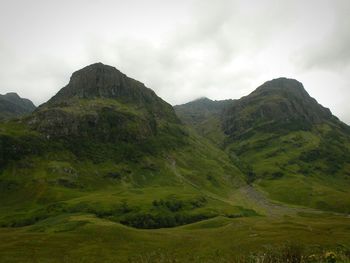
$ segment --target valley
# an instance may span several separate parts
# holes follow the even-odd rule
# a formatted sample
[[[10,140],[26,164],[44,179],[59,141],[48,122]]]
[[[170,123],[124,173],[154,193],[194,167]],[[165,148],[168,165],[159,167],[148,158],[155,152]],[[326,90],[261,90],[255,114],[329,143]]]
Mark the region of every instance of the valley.
[[[280,78],[266,82],[249,95],[237,100],[214,101],[204,98],[173,107],[159,97],[142,83],[127,76],[112,66],[96,63],[74,72],[68,84],[47,102],[29,112],[6,118],[0,122],[0,250],[0,262],[258,262],[262,255],[290,249],[290,254],[307,257],[314,254],[326,262],[325,252],[333,251],[342,262],[349,262],[350,244],[350,128],[308,94],[301,83],[293,79]]]

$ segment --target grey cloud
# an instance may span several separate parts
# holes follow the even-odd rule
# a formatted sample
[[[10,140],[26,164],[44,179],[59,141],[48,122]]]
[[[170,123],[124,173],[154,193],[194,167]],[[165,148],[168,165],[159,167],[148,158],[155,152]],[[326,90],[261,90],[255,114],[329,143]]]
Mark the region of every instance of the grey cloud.
[[[303,81],[310,93],[345,120],[350,120],[347,102],[336,100],[337,92],[328,97],[329,85],[325,84],[337,79],[338,91],[344,98],[349,97],[349,88],[346,69],[338,70],[349,64],[350,55],[348,49],[350,37],[347,28],[349,24],[348,3],[342,0],[312,0],[308,1],[294,0],[279,1],[271,0],[252,0],[248,1],[230,0],[213,1],[209,0],[181,0],[177,1],[157,0],[144,1],[140,0],[123,1],[119,0],[88,1],[84,12],[79,11],[86,1],[54,1],[54,8],[38,0],[32,2],[29,15],[21,9],[19,13],[28,18],[40,10],[40,14],[34,21],[26,20],[29,26],[21,28],[21,16],[13,12],[21,6],[17,3],[15,8],[8,8],[8,16],[19,20],[14,28],[5,28],[4,23],[0,24],[0,31],[5,37],[0,40],[0,93],[13,90],[34,100],[37,104],[45,101],[67,83],[72,72],[84,66],[98,61],[112,65],[130,76],[143,82],[171,104],[178,104],[203,96],[215,99],[238,98],[251,92],[260,84],[269,79],[282,76],[293,77]],[[38,37],[38,25],[40,25],[42,35]],[[324,74],[325,68],[333,74]],[[12,2],[5,0],[10,7]]]
[[[330,70],[334,69],[339,70],[348,68],[350,64],[350,32],[349,28],[350,24],[350,1],[338,0],[336,5],[333,5],[329,12],[332,12],[334,16],[332,21],[327,22],[332,24],[332,28],[329,33],[322,38],[312,43],[303,49],[297,51],[303,55],[297,56],[296,62],[307,69],[311,69],[318,68]]]

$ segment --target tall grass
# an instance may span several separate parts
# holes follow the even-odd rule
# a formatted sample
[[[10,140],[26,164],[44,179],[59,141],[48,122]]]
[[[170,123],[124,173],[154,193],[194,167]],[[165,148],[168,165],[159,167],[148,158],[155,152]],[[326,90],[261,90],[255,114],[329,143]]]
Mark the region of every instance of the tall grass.
[[[253,252],[246,255],[222,255],[218,252],[216,255],[204,256],[196,256],[195,254],[189,255],[180,255],[161,250],[142,255],[135,256],[129,259],[128,263],[172,263],[179,262],[183,263],[187,262],[210,263],[287,263],[334,263],[338,262],[345,263],[350,263],[350,249],[344,247],[338,248],[332,251],[323,248],[311,249],[298,244],[286,244],[279,247],[269,248],[262,250],[264,251]]]

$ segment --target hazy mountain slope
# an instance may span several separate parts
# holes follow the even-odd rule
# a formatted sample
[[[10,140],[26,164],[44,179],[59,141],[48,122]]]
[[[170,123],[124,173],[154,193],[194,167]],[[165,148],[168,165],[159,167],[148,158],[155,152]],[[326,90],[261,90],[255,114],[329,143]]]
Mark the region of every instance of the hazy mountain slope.
[[[208,118],[215,116],[215,117],[220,116],[221,112],[226,108],[233,104],[235,100],[228,100],[214,101],[204,97],[190,102],[185,104],[179,105],[174,106],[175,111],[178,116],[181,116],[181,120],[189,125],[196,125],[204,121]]]
[[[35,106],[30,100],[19,97],[18,94],[14,93],[8,93],[4,95],[0,95],[0,119],[15,117],[17,117],[31,112],[35,110]]]
[[[222,112],[234,103],[234,100],[228,100],[214,101],[207,98],[201,98],[185,104],[179,105],[174,106],[175,111],[183,123],[193,128],[200,134],[205,137],[209,139],[216,144],[220,144],[224,142],[225,136],[221,128],[222,124]]]
[[[340,121],[327,109],[322,106],[306,92],[301,83],[295,80],[281,78],[266,82],[249,95],[238,100],[220,114],[220,127],[225,136],[216,142],[221,146],[224,139],[224,148],[234,162],[247,174],[249,181],[259,188],[268,192],[271,198],[284,202],[309,206],[321,209],[350,212],[350,194],[348,190],[350,185],[350,136],[349,127]]]

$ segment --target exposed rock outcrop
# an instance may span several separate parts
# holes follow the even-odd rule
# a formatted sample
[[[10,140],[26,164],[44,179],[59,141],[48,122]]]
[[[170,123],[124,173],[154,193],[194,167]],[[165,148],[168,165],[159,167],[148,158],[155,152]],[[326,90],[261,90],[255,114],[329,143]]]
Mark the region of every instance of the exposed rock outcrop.
[[[31,127],[44,134],[49,138],[60,138],[75,137],[101,140],[110,142],[121,141],[138,141],[157,134],[160,127],[171,123],[178,124],[179,122],[172,107],[156,95],[154,91],[146,87],[140,82],[130,78],[113,67],[101,63],[97,63],[86,67],[73,73],[68,84],[46,103],[40,106],[28,120]]]
[[[332,114],[330,110],[317,103],[317,101],[308,94],[301,83],[293,79],[279,78],[266,82],[249,95],[238,100],[229,108],[225,112],[223,116],[223,128],[225,133],[233,137],[239,136],[249,131],[254,128],[260,128],[273,125],[274,129],[287,125],[290,129],[297,128],[306,129],[312,125],[337,119]]]

